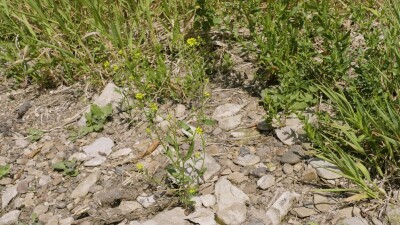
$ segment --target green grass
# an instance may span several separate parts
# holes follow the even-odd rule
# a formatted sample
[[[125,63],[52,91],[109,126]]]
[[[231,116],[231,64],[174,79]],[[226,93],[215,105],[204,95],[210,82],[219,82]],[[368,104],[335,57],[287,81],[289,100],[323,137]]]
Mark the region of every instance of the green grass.
[[[267,110],[266,121],[276,118],[283,121],[286,115],[297,112],[300,116],[305,109],[316,109],[317,123],[306,124],[306,131],[315,149],[316,155],[337,165],[346,177],[358,187],[350,190],[358,193],[357,197],[383,198],[391,187],[397,185],[400,144],[399,122],[400,118],[399,98],[400,86],[400,4],[393,0],[378,1],[316,0],[307,1],[303,0],[267,1],[256,0],[242,1],[167,0],[112,1],[88,0],[78,1],[0,0],[0,63],[5,69],[3,79],[16,84],[35,83],[44,88],[77,82],[88,82],[92,87],[101,88],[109,79],[130,90],[130,95],[140,97],[145,102],[158,103],[165,99],[171,99],[177,102],[196,102],[202,105],[206,83],[218,75],[225,77],[231,72],[235,62],[231,57],[231,51],[238,52],[259,69],[255,78],[255,88],[261,96]],[[323,103],[333,106],[330,112],[318,110]],[[222,50],[215,45],[216,40],[229,46]]]
[[[90,82],[95,87],[100,86],[109,80],[113,80],[120,85],[151,94],[179,99],[188,98],[196,93],[198,83],[202,81],[203,73],[203,60],[197,53],[198,46],[190,46],[186,44],[186,39],[198,36],[192,27],[196,13],[195,9],[196,5],[194,1],[175,0],[171,1],[102,1],[98,0],[72,1],[40,1],[36,0],[22,1],[17,1],[2,0],[0,4],[0,26],[2,50],[0,56],[0,61],[6,65],[5,77],[21,82],[25,81],[39,84],[43,87],[53,87],[62,83],[69,84],[79,81]]]

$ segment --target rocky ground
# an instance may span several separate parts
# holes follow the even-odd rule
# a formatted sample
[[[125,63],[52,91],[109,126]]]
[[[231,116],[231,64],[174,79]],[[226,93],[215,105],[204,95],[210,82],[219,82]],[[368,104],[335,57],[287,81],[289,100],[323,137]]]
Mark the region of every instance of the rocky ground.
[[[86,224],[123,224],[137,225],[172,224],[176,225],[197,224],[203,225],[222,224],[232,225],[293,224],[349,224],[353,225],[370,224],[398,224],[397,208],[378,201],[348,202],[348,195],[333,193],[317,193],[316,189],[343,187],[352,187],[346,180],[336,173],[337,169],[328,163],[309,156],[309,144],[304,142],[300,121],[294,117],[287,120],[285,126],[273,129],[262,121],[265,113],[258,99],[239,89],[223,89],[216,86],[211,89],[211,98],[206,104],[206,115],[217,120],[217,124],[204,127],[206,157],[205,162],[206,171],[199,195],[193,199],[196,203],[194,211],[190,212],[177,206],[176,200],[161,187],[154,184],[136,170],[133,160],[138,159],[152,176],[163,176],[168,162],[162,151],[162,146],[150,138],[146,131],[147,124],[139,112],[119,112],[115,110],[111,120],[100,133],[91,133],[73,143],[68,138],[89,105],[93,101],[100,105],[111,102],[116,106],[121,99],[110,84],[100,96],[92,95],[81,86],[65,87],[39,94],[33,87],[12,92],[3,87],[0,97],[0,165],[11,164],[11,169],[9,174],[0,179],[1,202],[0,225],[23,223],[28,224],[40,223],[53,225]],[[184,121],[192,113],[189,107],[166,103],[159,108],[158,125],[163,132],[168,132],[165,116],[170,114]],[[78,175],[74,177],[53,169],[53,165],[61,161],[75,159]],[[29,127],[45,131],[38,142],[28,140],[33,133],[28,131]],[[143,154],[150,146],[156,149],[149,155]]]

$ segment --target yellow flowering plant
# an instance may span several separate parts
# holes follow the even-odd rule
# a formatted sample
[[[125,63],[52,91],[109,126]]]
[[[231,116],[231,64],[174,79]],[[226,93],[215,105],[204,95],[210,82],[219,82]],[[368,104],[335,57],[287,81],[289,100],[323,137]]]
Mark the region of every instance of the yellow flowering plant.
[[[196,39],[197,38],[188,38],[187,41],[186,40],[188,46],[193,47],[198,45],[199,44]]]
[[[137,100],[142,100],[144,98],[145,94],[141,93],[137,93],[136,92],[135,97]]]

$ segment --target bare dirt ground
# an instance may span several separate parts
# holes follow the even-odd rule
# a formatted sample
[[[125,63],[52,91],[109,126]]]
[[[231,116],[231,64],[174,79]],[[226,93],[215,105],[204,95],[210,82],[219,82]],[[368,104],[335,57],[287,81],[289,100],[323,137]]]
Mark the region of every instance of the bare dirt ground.
[[[0,180],[0,188],[2,196],[2,209],[0,215],[0,224],[12,224],[17,221],[27,224],[37,222],[46,224],[196,224],[194,219],[183,218],[178,215],[170,218],[172,222],[160,223],[157,216],[178,206],[176,197],[170,195],[167,189],[157,185],[135,170],[135,164],[125,160],[141,154],[155,142],[146,133],[147,122],[143,120],[139,112],[114,113],[111,120],[100,133],[92,133],[74,142],[68,139],[72,130],[76,129],[76,122],[81,116],[87,105],[95,98],[95,94],[87,91],[84,86],[77,85],[70,87],[59,87],[58,89],[39,93],[33,86],[26,89],[9,91],[6,86],[1,88],[0,103],[0,165],[11,164],[11,172]],[[196,200],[196,207],[205,208],[219,224],[228,223],[215,218],[222,217],[221,194],[216,191],[217,182],[225,178],[248,197],[238,213],[244,213],[246,219],[240,223],[250,225],[271,223],[268,212],[285,192],[289,192],[299,194],[285,212],[278,213],[283,224],[339,224],[344,219],[356,224],[381,224],[382,212],[380,204],[369,201],[355,204],[344,202],[345,195],[331,194],[317,194],[313,189],[348,185],[342,178],[325,179],[309,162],[310,158],[307,154],[307,144],[301,143],[286,145],[281,142],[273,131],[257,126],[263,119],[265,112],[257,97],[253,97],[241,89],[224,88],[214,85],[211,89],[211,97],[206,106],[206,114],[211,118],[217,107],[229,104],[242,107],[233,117],[239,123],[231,129],[223,129],[227,125],[222,122],[204,127],[206,146],[204,151],[216,161],[207,170],[217,169],[210,178],[200,185],[199,196]],[[86,160],[81,157],[85,147],[102,138],[109,138],[113,141],[112,153],[104,155],[106,161],[94,166],[85,166]],[[164,177],[167,158],[157,150],[140,160],[154,177]],[[78,157],[76,168],[79,174],[75,177],[64,175],[51,167],[54,163]],[[192,113],[190,108],[180,106],[167,102],[159,108],[160,115],[179,115],[182,121]],[[41,139],[37,142],[28,140],[32,133],[27,131],[32,128],[43,131]],[[125,148],[130,149],[120,155],[115,152]],[[11,223],[4,220],[6,215],[13,217]],[[205,201],[205,196],[218,201]],[[215,224],[210,221],[197,224]],[[191,212],[186,211],[184,216],[190,216]],[[36,219],[32,220],[32,215],[36,215]]]

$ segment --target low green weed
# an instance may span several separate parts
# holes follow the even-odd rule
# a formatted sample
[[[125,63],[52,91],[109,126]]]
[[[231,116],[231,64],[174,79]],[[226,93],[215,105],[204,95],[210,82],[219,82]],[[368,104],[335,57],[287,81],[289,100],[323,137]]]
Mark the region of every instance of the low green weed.
[[[35,142],[40,140],[42,137],[44,133],[42,130],[34,129],[35,128],[30,128],[27,130],[28,134],[28,138],[31,142]]]
[[[168,158],[170,162],[166,170],[171,180],[171,187],[179,198],[184,207],[192,207],[191,197],[198,193],[198,185],[205,171],[204,165],[204,149],[205,145],[201,127],[194,128],[190,126],[182,121],[177,121],[178,127],[175,127],[176,123],[172,122],[170,128],[170,132],[166,137],[166,142],[164,146],[166,150],[165,154]],[[173,130],[178,128],[185,130],[186,140],[178,141],[178,135]],[[201,146],[202,152],[196,151],[195,146],[196,139],[201,142]],[[185,143],[189,145],[189,149],[186,151],[181,150],[181,145]]]
[[[165,168],[168,176],[165,182],[149,178],[158,184],[163,186],[179,199],[179,203],[186,208],[192,208],[194,203],[190,199],[198,193],[198,186],[202,181],[202,177],[205,171],[204,165],[205,155],[205,140],[203,136],[203,130],[200,125],[210,125],[216,122],[204,116],[204,109],[205,101],[210,97],[209,93],[205,91],[206,82],[197,90],[202,93],[199,97],[199,101],[191,107],[199,107],[192,110],[196,112],[185,119],[196,121],[196,128],[183,121],[175,119],[172,115],[167,115],[165,119],[168,123],[168,129],[165,133],[161,131],[159,125],[155,119],[159,115],[157,103],[153,102],[146,96],[142,92],[135,95],[137,102],[136,106],[142,111],[146,118],[148,123],[147,133],[153,138],[157,138],[164,150],[164,153],[168,160],[168,166]],[[143,164],[137,164],[138,170],[147,174]],[[187,149],[181,146],[188,145]]]
[[[69,176],[74,177],[78,175],[78,171],[76,167],[77,167],[77,161],[78,160],[74,159],[69,161],[64,161],[58,162],[52,165],[52,166],[54,170],[63,172],[64,177],[65,176]]]
[[[98,105],[94,104],[93,103],[90,107],[90,111],[86,113],[85,114],[86,122],[86,126],[82,127],[76,132],[71,134],[70,139],[75,140],[84,136],[92,132],[98,132],[102,130],[105,124],[110,117],[112,113],[113,109],[111,104],[107,104],[107,105],[103,107],[99,107]]]
[[[8,174],[10,170],[10,166],[9,164],[5,164],[7,165],[0,166],[0,179]]]

